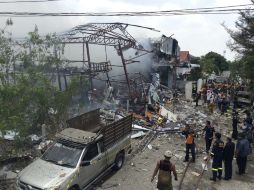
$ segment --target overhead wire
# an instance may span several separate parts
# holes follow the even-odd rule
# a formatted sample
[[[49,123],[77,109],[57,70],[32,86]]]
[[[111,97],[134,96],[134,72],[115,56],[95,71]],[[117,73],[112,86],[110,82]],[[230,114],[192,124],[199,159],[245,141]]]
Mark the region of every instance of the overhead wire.
[[[25,3],[37,3],[50,2],[63,1],[65,0],[22,0],[24,1],[20,0],[16,0],[12,1],[8,0],[9,1],[0,1],[0,4],[10,4]]]
[[[65,16],[72,17],[95,17],[93,16],[99,17],[104,16],[108,17],[117,16],[168,16],[185,15],[206,14],[236,14],[242,11],[244,11],[248,10],[253,11],[254,9],[254,4],[243,4],[241,5],[224,6],[216,7],[204,7],[200,8],[184,9],[167,10],[153,11],[149,11],[127,12],[54,12],[49,13],[45,12],[0,12],[0,17],[2,16],[23,17],[49,17],[47,16],[56,17],[67,17]],[[32,1],[34,2],[45,1],[43,2],[50,1],[62,1],[60,0],[40,0],[36,1]],[[27,2],[33,2],[31,1],[27,0]],[[4,1],[0,1],[0,3],[2,2]]]

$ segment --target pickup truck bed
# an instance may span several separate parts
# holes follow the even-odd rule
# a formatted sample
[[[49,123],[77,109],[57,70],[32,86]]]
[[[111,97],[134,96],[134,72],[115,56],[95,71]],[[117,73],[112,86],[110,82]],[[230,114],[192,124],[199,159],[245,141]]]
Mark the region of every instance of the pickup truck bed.
[[[108,119],[103,115],[101,114],[100,109],[96,109],[96,110],[91,111],[70,119],[66,121],[68,125],[68,127],[85,131],[89,132],[92,134],[97,134],[97,135],[101,134],[103,135],[103,139],[104,147],[107,149],[121,139],[122,139],[131,133],[132,127],[132,115],[119,119]]]

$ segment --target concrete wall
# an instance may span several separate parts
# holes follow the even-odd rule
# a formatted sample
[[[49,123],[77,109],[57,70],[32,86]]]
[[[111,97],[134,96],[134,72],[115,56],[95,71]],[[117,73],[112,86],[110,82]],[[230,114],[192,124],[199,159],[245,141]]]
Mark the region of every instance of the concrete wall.
[[[192,97],[192,81],[188,81],[185,85],[185,96],[186,100],[193,100]]]

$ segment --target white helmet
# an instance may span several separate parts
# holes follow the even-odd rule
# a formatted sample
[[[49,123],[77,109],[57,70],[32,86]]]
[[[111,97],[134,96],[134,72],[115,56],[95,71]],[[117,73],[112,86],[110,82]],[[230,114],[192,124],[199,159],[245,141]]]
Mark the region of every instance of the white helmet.
[[[164,156],[168,158],[170,158],[174,155],[173,154],[171,151],[167,150],[166,152],[165,150]]]

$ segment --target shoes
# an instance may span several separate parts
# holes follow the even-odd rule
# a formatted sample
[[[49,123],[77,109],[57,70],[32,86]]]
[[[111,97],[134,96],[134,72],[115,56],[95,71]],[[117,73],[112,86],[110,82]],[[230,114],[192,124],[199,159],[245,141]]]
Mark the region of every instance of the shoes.
[[[242,175],[242,173],[236,172],[236,174],[241,175]]]
[[[216,178],[215,180],[212,176],[210,179],[210,180],[216,182]]]
[[[185,159],[183,162],[187,162],[189,161]]]
[[[192,160],[189,162],[194,163],[195,163],[195,160]]]
[[[221,176],[217,176],[217,177],[220,181],[222,178]]]
[[[225,178],[222,179],[227,180],[231,179],[229,178],[223,177]]]

